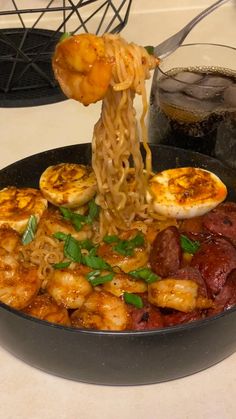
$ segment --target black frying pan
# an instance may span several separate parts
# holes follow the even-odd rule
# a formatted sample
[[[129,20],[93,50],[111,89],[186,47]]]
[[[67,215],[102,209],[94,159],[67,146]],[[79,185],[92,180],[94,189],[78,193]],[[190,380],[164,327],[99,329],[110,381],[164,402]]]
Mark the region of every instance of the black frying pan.
[[[170,380],[192,374],[208,367],[224,359],[236,350],[236,307],[214,317],[188,324],[151,331],[118,332],[81,330],[51,324],[28,316],[0,303],[0,344],[16,356],[33,366],[59,376],[75,380],[98,384],[121,385],[147,384]],[[61,162],[77,162],[85,164],[90,162],[91,154],[90,144],[82,144],[55,149],[32,156],[15,163],[0,171],[0,188],[10,185],[38,187],[39,176],[47,166]],[[205,168],[214,172],[227,184],[229,191],[229,199],[236,200],[236,173],[224,166],[218,161],[203,155],[179,149],[156,145],[152,147],[154,170],[158,171],[168,168],[183,166],[192,166]]]

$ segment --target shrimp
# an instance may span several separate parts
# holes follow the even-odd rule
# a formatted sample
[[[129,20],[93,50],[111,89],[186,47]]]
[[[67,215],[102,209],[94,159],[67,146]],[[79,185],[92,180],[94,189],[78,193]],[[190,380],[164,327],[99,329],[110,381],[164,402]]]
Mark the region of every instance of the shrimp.
[[[40,221],[40,225],[39,226],[41,230],[45,230],[45,234],[52,235],[58,232],[61,232],[65,234],[69,234],[75,238],[75,239],[80,241],[85,240],[91,238],[92,234],[92,229],[90,224],[86,224],[82,227],[80,231],[77,231],[73,226],[70,221],[64,219],[62,215],[57,211],[53,211],[47,210],[43,216]]]
[[[130,271],[137,269],[146,265],[148,261],[148,257],[149,251],[147,243],[143,242],[145,243],[140,247],[133,248],[133,255],[129,256],[125,256],[121,254],[114,249],[114,244],[103,243],[99,246],[98,251],[98,255],[104,259],[108,263],[112,266],[116,266],[120,268],[123,272],[127,273]],[[129,230],[121,233],[118,237],[122,240],[129,240],[134,238],[137,234],[139,230]]]
[[[159,307],[175,309],[184,312],[190,312],[198,308],[208,308],[212,306],[212,300],[203,297],[198,295],[198,284],[191,280],[181,279],[167,278],[148,285],[148,300],[150,303]]]
[[[76,309],[82,306],[86,298],[93,290],[92,285],[88,281],[85,276],[89,271],[88,267],[77,265],[80,266],[73,269],[67,268],[60,270],[55,270],[49,280],[46,287],[47,292],[51,295],[58,304],[62,304],[65,308]]]
[[[1,247],[0,250],[0,301],[16,309],[22,309],[27,306],[38,292],[41,284],[36,267],[30,266],[28,267],[21,264],[14,255],[14,253],[11,253]]]
[[[71,324],[68,313],[66,308],[60,306],[54,301],[52,297],[47,294],[42,294],[36,296],[30,304],[25,308],[24,308],[23,312],[29,315],[49,322],[56,323],[61,325],[70,326]]]
[[[135,293],[143,293],[147,291],[147,285],[143,280],[135,279],[128,275],[122,272],[116,274],[115,275],[112,280],[108,282],[103,284],[103,289],[104,289],[110,293],[118,297],[122,296],[124,292]]]
[[[123,300],[104,291],[94,291],[87,299],[81,308],[75,311],[71,316],[72,326],[81,328],[85,328],[103,330],[123,330],[127,328],[128,320],[128,310],[126,305]]]
[[[105,96],[112,77],[112,70],[113,60],[106,56],[104,38],[89,34],[81,34],[67,38],[58,44],[54,54],[52,63],[55,76],[59,82],[62,89],[66,96],[76,100],[86,105],[97,102]]]

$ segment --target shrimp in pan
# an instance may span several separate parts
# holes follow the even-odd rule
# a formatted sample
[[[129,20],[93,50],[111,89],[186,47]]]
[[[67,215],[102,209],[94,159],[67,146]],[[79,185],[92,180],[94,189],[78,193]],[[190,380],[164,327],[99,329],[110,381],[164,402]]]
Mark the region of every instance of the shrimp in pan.
[[[62,305],[67,308],[74,309],[81,307],[84,302],[86,298],[92,291],[92,285],[88,281],[85,276],[89,271],[86,266],[78,265],[78,267],[73,269],[67,268],[60,270],[54,270],[52,275],[48,282],[46,287],[47,291],[54,299],[57,303]]]
[[[128,322],[128,310],[126,305],[123,300],[115,296],[104,291],[95,291],[89,295],[82,307],[74,312],[71,317],[72,326],[77,327],[102,330],[125,330],[127,326]]]
[[[103,284],[103,289],[104,289],[110,293],[118,297],[122,296],[124,292],[135,293],[143,293],[147,291],[147,285],[143,280],[139,279],[135,279],[131,276],[121,271],[120,272],[115,274],[112,280]]]
[[[63,306],[59,306],[52,297],[45,293],[46,294],[40,294],[36,296],[33,300],[23,311],[27,314],[40,319],[50,322],[67,326],[71,325],[69,317],[67,310]]]
[[[9,252],[0,246],[0,301],[16,309],[22,309],[27,306],[38,292],[41,284],[41,282],[38,275],[37,268],[32,266],[28,267],[24,267],[16,258],[13,253]]]
[[[144,239],[144,243],[140,246],[133,249],[133,254],[128,256],[123,256],[125,255],[119,253],[113,249],[113,243],[103,243],[99,246],[98,251],[98,255],[104,259],[108,263],[112,266],[118,267],[124,272],[128,272],[137,269],[146,265],[148,261],[148,251],[149,249],[148,244]],[[129,230],[122,232],[119,236],[120,239],[125,240],[130,240],[135,238],[140,232],[136,229],[132,229],[134,230]]]

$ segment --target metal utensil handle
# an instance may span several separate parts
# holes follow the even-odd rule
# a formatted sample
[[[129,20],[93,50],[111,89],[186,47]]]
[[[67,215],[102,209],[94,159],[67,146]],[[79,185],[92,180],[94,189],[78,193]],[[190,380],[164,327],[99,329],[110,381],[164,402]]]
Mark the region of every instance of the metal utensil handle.
[[[179,31],[166,40],[164,41],[156,47],[154,49],[154,55],[160,58],[163,58],[168,55],[172,52],[180,45],[181,45],[184,40],[188,34],[193,28],[196,24],[200,22],[201,20],[220,6],[229,1],[230,0],[219,0],[214,3],[205,9],[191,20],[190,22]]]

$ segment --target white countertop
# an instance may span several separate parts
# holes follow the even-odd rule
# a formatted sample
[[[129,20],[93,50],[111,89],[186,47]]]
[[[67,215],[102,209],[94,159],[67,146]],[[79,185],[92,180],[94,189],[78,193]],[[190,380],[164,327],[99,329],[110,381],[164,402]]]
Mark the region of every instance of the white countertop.
[[[189,377],[161,384],[133,387],[111,387],[91,385],[65,380],[39,371],[25,364],[0,347],[0,418],[9,419],[101,419],[144,419],[234,419],[236,415],[236,353],[225,360],[209,369]],[[1,155],[0,168],[29,155],[51,148],[90,141],[94,124],[100,114],[100,105],[95,105],[85,108],[73,101],[70,100],[51,105],[27,108],[0,108],[1,146]],[[179,29],[204,7],[213,2],[208,0],[148,0],[133,0],[133,6],[128,25],[123,32],[123,36],[143,45],[158,43]],[[201,41],[225,43],[236,46],[236,8],[231,3],[219,10],[205,22],[201,22],[188,39],[192,41]]]

